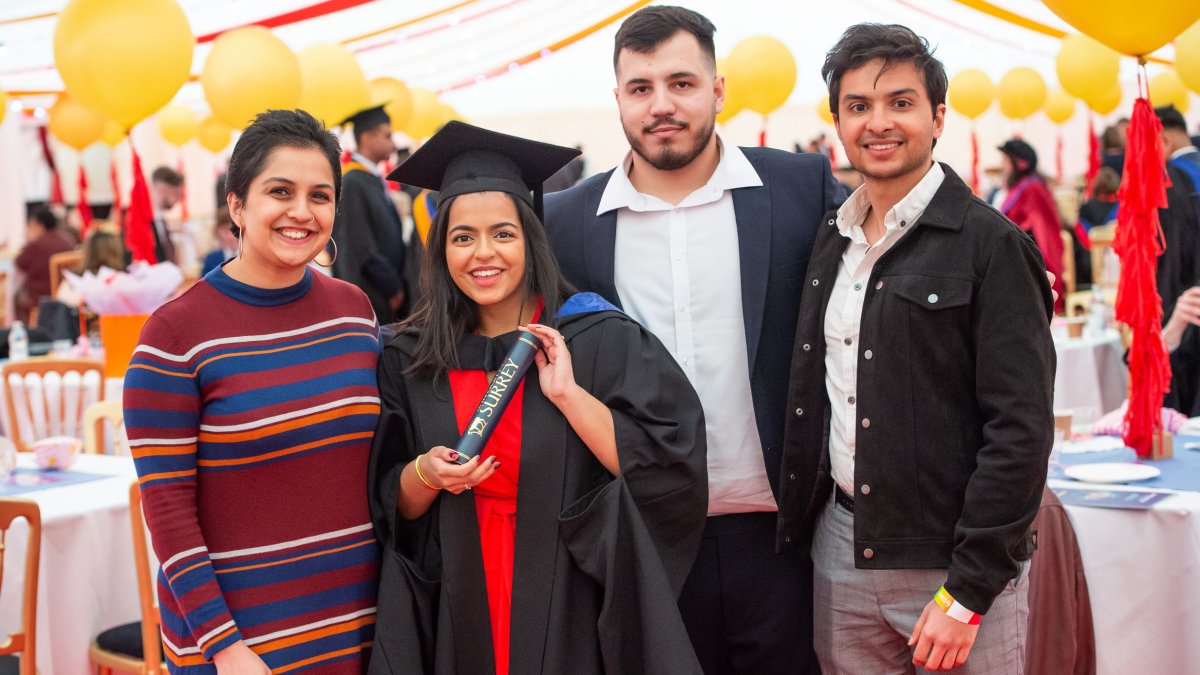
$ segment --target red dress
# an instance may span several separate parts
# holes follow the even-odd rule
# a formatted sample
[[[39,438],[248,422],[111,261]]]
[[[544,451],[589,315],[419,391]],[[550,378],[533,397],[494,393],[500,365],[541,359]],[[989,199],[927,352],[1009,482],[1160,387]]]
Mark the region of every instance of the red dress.
[[[518,481],[522,434],[523,379],[480,456],[482,460],[495,455],[501,466],[493,475],[473,489],[480,534],[497,675],[507,675],[508,669]],[[488,386],[488,374],[481,370],[450,370],[449,377],[458,429],[462,432],[473,415]]]

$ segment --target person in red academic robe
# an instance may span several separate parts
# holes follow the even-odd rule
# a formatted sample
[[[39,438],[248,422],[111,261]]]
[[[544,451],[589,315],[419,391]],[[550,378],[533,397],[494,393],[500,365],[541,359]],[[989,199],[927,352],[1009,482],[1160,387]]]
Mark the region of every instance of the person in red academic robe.
[[[1037,153],[1027,142],[1013,138],[998,148],[1004,153],[1007,193],[999,209],[1021,229],[1033,236],[1044,259],[1047,270],[1054,275],[1053,289],[1056,294],[1055,311],[1062,312],[1065,300],[1065,288],[1063,282],[1063,248],[1061,220],[1054,198],[1044,180],[1037,171]]]
[[[701,672],[676,603],[699,546],[707,509],[705,430],[700,402],[685,375],[654,336],[595,294],[573,294],[559,272],[538,214],[541,184],[577,152],[450,122],[388,178],[440,192],[425,251],[420,305],[384,348],[379,367],[382,412],[371,455],[369,490],[376,533],[385,548],[371,673],[549,674]],[[534,367],[522,381],[481,453],[460,466],[454,447],[522,329],[542,340]]]

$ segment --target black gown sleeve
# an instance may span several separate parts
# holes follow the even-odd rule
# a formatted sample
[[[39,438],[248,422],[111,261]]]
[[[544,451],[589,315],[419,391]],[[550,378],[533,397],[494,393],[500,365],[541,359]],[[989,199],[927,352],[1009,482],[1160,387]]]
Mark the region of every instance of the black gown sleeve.
[[[694,389],[659,341],[630,320],[610,320],[578,337],[571,354],[594,354],[594,364],[577,364],[576,370],[593,368],[591,393],[612,410],[622,476],[599,487],[564,510],[560,517],[563,542],[578,566],[604,587],[605,597],[597,628],[606,672],[700,672],[677,607],[677,598],[698,550],[707,512],[706,444],[702,410]]]
[[[368,474],[368,497],[373,524],[383,552],[376,622],[376,634],[369,674],[433,673],[437,613],[440,591],[441,562],[436,539],[438,511],[436,502],[425,515],[410,522],[399,517],[397,506],[400,474],[406,464],[423,451],[419,446],[403,375],[404,363],[397,349],[385,349],[379,361],[378,374],[381,402],[381,412],[370,454]]]

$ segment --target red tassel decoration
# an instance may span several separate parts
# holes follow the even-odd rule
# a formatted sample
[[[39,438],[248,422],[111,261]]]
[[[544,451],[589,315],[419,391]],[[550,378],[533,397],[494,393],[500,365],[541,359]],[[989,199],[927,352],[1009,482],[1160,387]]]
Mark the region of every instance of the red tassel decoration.
[[[970,177],[971,179],[970,186],[974,194],[979,194],[979,185],[980,181],[979,172],[979,150],[977,133],[973,122],[972,125],[970,138],[971,150],[971,170]]]
[[[1123,178],[1119,194],[1118,224],[1112,248],[1120,259],[1121,269],[1116,306],[1116,319],[1130,327],[1132,334],[1129,356],[1131,387],[1129,404],[1125,417],[1124,442],[1142,457],[1150,456],[1154,432],[1162,429],[1161,405],[1171,379],[1170,364],[1161,335],[1162,303],[1156,287],[1156,259],[1164,250],[1164,240],[1157,209],[1166,206],[1166,180],[1161,125],[1146,97],[1139,97],[1135,102],[1128,130]]]
[[[52,153],[49,146],[47,128],[43,126],[38,128],[38,133],[39,139],[42,149],[44,159],[51,172],[51,182],[49,200],[49,205],[59,205],[63,203],[63,196],[61,183],[59,173]]]
[[[131,140],[133,184],[130,195],[130,202],[125,225],[125,241],[127,249],[131,252],[133,260],[143,260],[153,264],[158,262],[155,252],[154,238],[152,229],[153,210],[145,177],[142,171],[140,157],[134,148]]]
[[[87,191],[88,185],[86,174],[82,162],[79,167],[79,194],[77,202],[77,207],[80,215],[81,223],[80,236],[85,238],[92,224],[93,216],[88,199]]]

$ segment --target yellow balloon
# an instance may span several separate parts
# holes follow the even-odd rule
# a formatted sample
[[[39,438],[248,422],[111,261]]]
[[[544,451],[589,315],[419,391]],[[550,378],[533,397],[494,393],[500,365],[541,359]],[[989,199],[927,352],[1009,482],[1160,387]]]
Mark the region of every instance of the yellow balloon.
[[[971,119],[976,118],[991,106],[996,94],[996,88],[986,73],[977,69],[965,69],[955,74],[949,82],[948,99],[950,106],[957,112]]]
[[[729,67],[727,58],[717,58],[716,63],[716,71],[718,75],[724,77],[725,86],[723,108],[715,117],[715,121],[719,124],[724,124],[743,110],[744,104],[737,95],[740,90],[734,84],[728,72]]]
[[[1107,115],[1116,110],[1122,101],[1123,97],[1123,92],[1119,82],[1114,82],[1107,92],[1102,95],[1094,97],[1086,101],[1090,109],[1101,115]]]
[[[1189,92],[1174,69],[1168,69],[1150,78],[1149,87],[1150,100],[1154,106],[1163,106],[1172,105],[1182,113],[1186,113],[1190,107]]]
[[[370,106],[383,105],[392,125],[393,129],[402,129],[407,126],[412,115],[413,105],[413,97],[406,84],[398,79],[387,77],[380,77],[371,81],[368,86],[370,98]]]
[[[1143,0],[1136,2],[1125,0],[1044,0],[1044,5],[1072,26],[1123,54],[1136,55],[1148,54],[1165,45],[1200,18],[1200,4],[1194,0]]]
[[[1056,89],[1047,96],[1043,109],[1049,119],[1056,124],[1062,124],[1069,120],[1075,112],[1077,99],[1061,89]]]
[[[830,106],[829,96],[825,95],[818,103],[816,107],[816,111],[821,120],[828,124],[834,124],[834,118]]]
[[[408,126],[404,129],[407,134],[415,139],[427,138],[433,135],[442,124],[439,107],[440,103],[435,93],[431,90],[419,88],[412,88],[413,109]]]
[[[206,119],[200,123],[197,132],[197,139],[202,146],[214,154],[223,151],[229,144],[233,129],[223,121],[214,116]]]
[[[300,63],[295,53],[268,29],[260,26],[249,26],[223,33],[214,42],[203,68],[200,79],[205,95],[214,115],[234,128],[240,129],[249,125],[257,114],[270,109],[294,109],[299,104],[301,93],[301,72]]]
[[[105,118],[66,95],[60,95],[49,111],[48,127],[51,134],[67,145],[81,151],[101,138],[105,128]]]
[[[1044,80],[1038,72],[1029,67],[1015,67],[1002,77],[997,88],[997,95],[1002,113],[1008,118],[1017,120],[1026,118],[1041,108],[1046,99],[1047,89]]]
[[[110,148],[115,147],[125,140],[127,134],[124,128],[120,125],[110,120],[106,120],[104,128],[100,139]]]
[[[728,67],[741,89],[739,96],[745,107],[765,115],[770,113],[786,102],[795,85],[797,69],[795,59],[786,45],[777,39],[766,36],[752,36],[741,41],[731,52],[728,58]]]
[[[55,64],[68,92],[81,103],[128,129],[169,102],[188,79],[194,48],[194,38],[184,11],[175,0],[70,0],[59,13],[54,35]]]
[[[9,100],[7,95],[4,91],[0,91],[0,124],[2,124],[6,116],[9,104]]]
[[[160,133],[167,142],[176,146],[181,146],[196,136],[200,123],[196,114],[189,108],[176,104],[170,104],[157,113],[157,119]]]
[[[319,44],[306,47],[298,53],[302,84],[299,106],[329,127],[339,125],[348,117],[370,106],[370,97],[365,77],[353,54],[340,45],[328,44]]]
[[[1115,51],[1087,35],[1076,34],[1065,37],[1056,58],[1056,71],[1060,84],[1067,93],[1079,98],[1086,99],[1105,94],[1118,77],[1120,55]]]
[[[1182,33],[1175,41],[1175,68],[1184,84],[1195,92],[1200,93],[1200,20],[1198,22]]]

